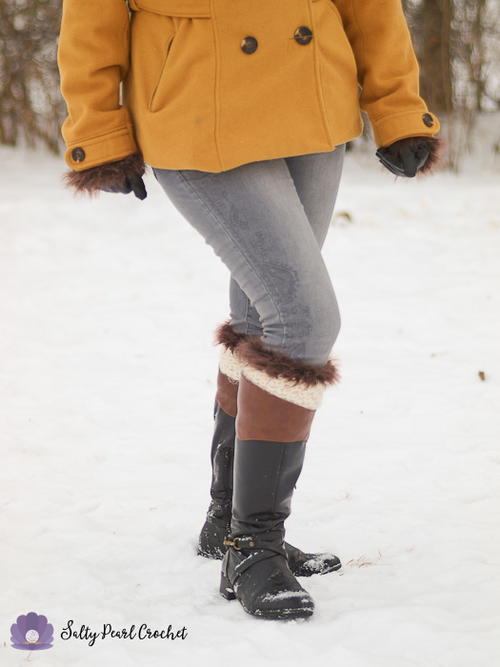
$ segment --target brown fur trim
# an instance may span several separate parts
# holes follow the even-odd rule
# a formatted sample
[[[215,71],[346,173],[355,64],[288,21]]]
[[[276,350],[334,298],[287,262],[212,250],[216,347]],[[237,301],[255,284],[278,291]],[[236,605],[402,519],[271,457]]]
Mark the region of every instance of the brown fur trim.
[[[416,174],[427,174],[435,171],[444,166],[445,149],[447,145],[444,139],[440,137],[427,137],[427,142],[430,148],[430,153],[424,165]]]
[[[272,377],[281,377],[297,384],[300,383],[309,386],[320,384],[331,385],[340,381],[340,374],[334,359],[330,359],[323,365],[314,365],[292,358],[278,350],[265,346],[260,337],[256,336],[251,336],[240,342],[236,351],[237,357],[243,362],[256,369],[264,371]]]
[[[109,162],[79,171],[69,170],[63,176],[64,185],[69,188],[73,188],[78,194],[87,194],[92,197],[99,193],[101,186],[109,186],[121,181],[126,176],[135,174],[141,176],[145,173],[146,166],[141,152],[136,152],[116,161]]]
[[[417,171],[416,176],[433,173],[444,165],[444,156],[446,144],[445,140],[442,137],[420,136],[410,137],[400,140],[400,142],[403,143],[411,149],[416,150],[418,145],[423,143],[431,150],[424,165]]]
[[[230,324],[230,320],[226,320],[225,322],[217,326],[214,335],[214,345],[222,344],[233,353],[240,342],[248,336],[242,333],[237,333]]]

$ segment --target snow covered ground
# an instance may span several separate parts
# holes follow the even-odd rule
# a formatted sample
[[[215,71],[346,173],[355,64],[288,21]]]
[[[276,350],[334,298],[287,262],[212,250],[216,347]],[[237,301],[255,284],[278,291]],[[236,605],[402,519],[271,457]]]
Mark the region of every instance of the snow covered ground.
[[[309,550],[334,550],[345,564],[339,573],[301,580],[317,602],[313,619],[286,623],[255,619],[218,594],[220,563],[195,556],[196,539],[208,505],[210,443],[218,350],[211,342],[215,326],[226,318],[229,274],[204,241],[174,209],[150,173],[145,181],[150,195],[143,203],[130,196],[103,193],[96,201],[77,199],[60,184],[63,159],[3,148],[0,187],[0,433],[2,453],[0,475],[0,663],[7,666],[31,663],[51,666],[130,665],[199,664],[340,665],[344,667],[492,667],[500,661],[500,196],[498,163],[471,162],[459,176],[442,172],[426,179],[395,179],[372,154],[348,153],[332,226],[324,250],[341,309],[343,327],[335,348],[344,380],[327,393],[315,420],[286,535],[290,542]],[[165,640],[61,640],[60,633],[70,619],[97,632],[108,622],[115,630],[145,623],[152,629],[187,628],[187,639]],[[9,630],[16,617],[29,611],[45,614],[56,629],[53,649],[26,653],[10,648]]]

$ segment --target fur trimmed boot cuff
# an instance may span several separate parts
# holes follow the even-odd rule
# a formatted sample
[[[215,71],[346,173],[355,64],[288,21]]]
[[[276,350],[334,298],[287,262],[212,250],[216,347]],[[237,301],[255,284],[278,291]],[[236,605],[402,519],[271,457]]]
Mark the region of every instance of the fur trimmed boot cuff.
[[[311,410],[316,410],[321,404],[323,393],[326,388],[340,380],[340,375],[333,359],[329,359],[324,365],[313,365],[290,357],[282,352],[265,346],[260,338],[252,336],[243,341],[237,346],[236,353],[243,366],[242,373],[246,378],[262,389],[282,399]]]
[[[286,379],[281,377],[272,377],[264,371],[256,369],[247,365],[242,369],[242,375],[256,386],[274,396],[288,402],[310,410],[315,410],[319,408],[321,404],[325,386],[321,384],[307,386],[301,383],[293,383]]]
[[[229,319],[221,324],[215,329],[213,343],[215,345],[221,345],[219,360],[219,368],[221,372],[234,382],[238,382],[240,377],[241,369],[242,365],[235,353],[236,348],[240,342],[246,338],[246,334],[237,333],[231,325]]]
[[[247,338],[246,334],[236,332],[230,323],[230,319],[226,321],[216,327],[214,334],[214,345],[222,345],[233,352],[241,341]]]
[[[323,365],[313,365],[291,357],[280,351],[266,346],[259,336],[251,336],[235,332],[228,319],[216,328],[213,343],[222,345],[219,362],[220,371],[234,381],[238,381],[242,374],[255,385],[275,396],[310,410],[316,410],[321,404],[323,393],[326,388],[340,380],[340,375],[335,361],[331,358]]]
[[[222,347],[219,357],[219,368],[221,372],[234,382],[238,382],[240,378],[242,364],[241,363],[233,352],[228,348]]]

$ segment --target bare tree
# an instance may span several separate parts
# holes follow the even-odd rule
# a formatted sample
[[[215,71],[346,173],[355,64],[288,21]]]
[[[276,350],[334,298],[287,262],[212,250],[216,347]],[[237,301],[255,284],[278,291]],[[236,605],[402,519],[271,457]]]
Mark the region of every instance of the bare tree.
[[[479,112],[493,110],[500,106],[500,99],[498,73],[500,56],[498,35],[499,11],[499,0],[404,0],[415,41],[417,54],[421,68],[421,94],[430,106],[440,117],[448,146],[448,166],[457,172],[461,155],[472,148],[471,141]]]
[[[29,147],[41,142],[57,154],[61,149],[60,126],[65,114],[64,104],[59,89],[59,76],[56,60],[57,39],[60,23],[61,0],[0,0],[0,143],[17,146],[23,139]]]
[[[453,53],[459,37],[453,27],[455,7],[456,2],[452,0],[421,0],[417,3],[413,3],[413,9],[408,11],[417,54],[420,66],[420,88],[422,97],[426,100],[427,104],[438,113],[444,111],[449,113],[453,109],[454,87],[454,79],[452,71]]]

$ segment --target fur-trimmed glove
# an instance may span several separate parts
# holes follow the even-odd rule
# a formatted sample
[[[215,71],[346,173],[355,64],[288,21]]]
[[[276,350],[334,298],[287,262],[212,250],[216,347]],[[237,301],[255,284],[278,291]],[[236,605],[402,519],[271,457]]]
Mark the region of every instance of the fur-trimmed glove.
[[[418,172],[422,174],[432,172],[437,165],[441,164],[444,148],[444,140],[438,137],[432,137],[416,136],[401,139],[386,147],[382,147],[378,148],[375,154],[383,165],[393,173],[399,176],[413,177]]]
[[[136,152],[116,161],[109,162],[79,171],[70,170],[65,173],[63,177],[64,184],[68,187],[75,189],[77,193],[84,193],[94,197],[100,190],[108,192],[122,193],[127,194],[133,191],[136,197],[142,200],[148,196],[142,177],[145,172],[145,164],[141,153]]]

